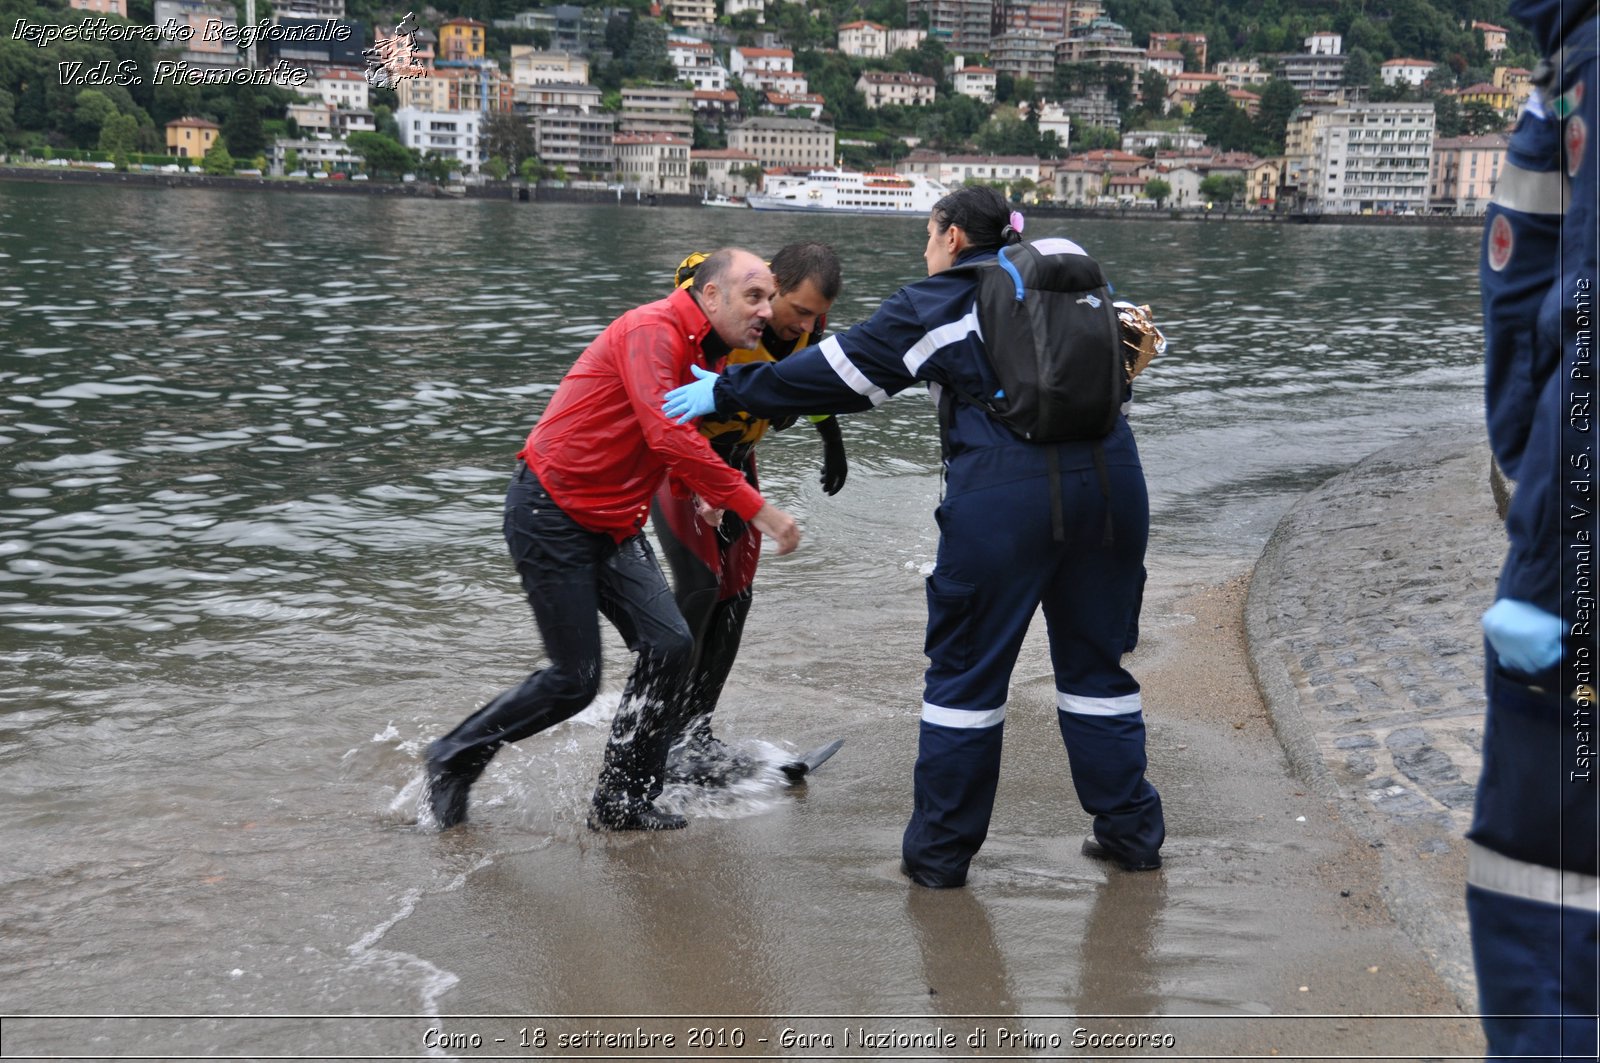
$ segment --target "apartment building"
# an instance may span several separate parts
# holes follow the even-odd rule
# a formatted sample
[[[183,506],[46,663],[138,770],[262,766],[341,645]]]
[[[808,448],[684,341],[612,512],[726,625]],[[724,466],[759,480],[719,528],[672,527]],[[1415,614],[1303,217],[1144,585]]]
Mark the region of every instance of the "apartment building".
[[[1186,44],[1195,59],[1196,68],[1202,72],[1208,68],[1208,44],[1206,35],[1199,33],[1165,32],[1152,32],[1149,36],[1148,47],[1152,50],[1168,50],[1182,53]]]
[[[590,76],[590,64],[584,57],[565,51],[539,50],[529,45],[512,45],[510,49],[511,78],[513,85],[519,88],[543,84],[557,84],[588,83]]]
[[[905,72],[869,71],[861,75],[855,85],[856,90],[864,94],[868,109],[876,109],[885,106],[919,106],[931,104],[935,100],[936,84],[932,78],[925,75]]]
[[[336,107],[366,111],[370,105],[370,85],[363,73],[359,71],[339,68],[324,68],[297,91],[304,95],[314,95],[326,104]]]
[[[759,191],[761,184],[760,178],[751,179],[752,168],[759,172],[760,164],[756,156],[747,152],[725,149],[703,149],[690,151],[691,193],[702,195],[746,196],[753,191]]]
[[[839,26],[837,46],[840,53],[858,58],[882,58],[888,54],[888,28],[879,24],[866,21],[856,21]]]
[[[641,86],[624,86],[621,91],[621,111],[617,118],[617,134],[668,134],[684,140],[692,140],[695,90],[668,85],[645,85]]]
[[[617,179],[625,187],[648,193],[678,194],[687,195],[690,191],[690,140],[665,133],[617,134],[615,141]]]
[[[434,154],[460,163],[465,172],[477,173],[483,161],[481,132],[482,114],[475,111],[430,111],[412,107],[402,107],[396,110],[394,117],[400,129],[402,144],[425,154]]]
[[[532,114],[529,120],[534,137],[536,155],[547,167],[563,167],[570,176],[600,179],[609,178],[615,169],[615,116],[596,108],[588,110],[553,109]]]
[[[957,55],[953,67],[948,74],[951,89],[954,93],[975,98],[985,103],[992,104],[995,99],[997,71],[993,67],[975,66],[966,66],[964,57]]]
[[[1384,85],[1392,86],[1403,83],[1413,86],[1421,86],[1431,74],[1437,65],[1431,61],[1406,58],[1397,58],[1382,62],[1380,69],[1380,76]]]
[[[668,41],[668,58],[676,69],[678,80],[690,82],[696,90],[719,92],[728,88],[730,71],[718,60],[712,45],[701,41]]]
[[[727,127],[728,149],[754,154],[763,168],[824,168],[833,165],[836,142],[835,129],[810,119],[771,117],[756,117]]]
[[[990,64],[997,74],[1007,74],[1015,78],[1030,78],[1038,85],[1048,84],[1053,75],[1055,64],[1055,41],[1036,30],[1009,30],[992,38],[990,49]]]
[[[913,26],[922,27],[949,50],[963,52],[987,52],[993,28],[993,5],[991,0],[907,0],[907,21]]]
[[[1495,184],[1504,165],[1509,137],[1502,133],[1437,139],[1434,144],[1429,186],[1430,209],[1462,215],[1477,216],[1484,214],[1492,197]]]
[[[1335,214],[1423,212],[1427,210],[1435,116],[1432,102],[1414,103],[1361,103],[1321,110],[1300,120],[1292,116],[1285,148],[1291,165],[1299,161],[1298,194],[1306,209]]]

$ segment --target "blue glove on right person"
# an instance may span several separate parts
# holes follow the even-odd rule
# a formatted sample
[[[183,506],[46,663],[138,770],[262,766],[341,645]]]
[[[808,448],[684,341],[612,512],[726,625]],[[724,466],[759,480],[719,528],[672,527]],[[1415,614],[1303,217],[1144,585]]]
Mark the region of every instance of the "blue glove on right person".
[[[1542,671],[1558,662],[1561,658],[1563,626],[1561,619],[1532,604],[1512,599],[1499,599],[1483,614],[1482,625],[1486,636],[1504,665],[1514,670],[1531,675]]]

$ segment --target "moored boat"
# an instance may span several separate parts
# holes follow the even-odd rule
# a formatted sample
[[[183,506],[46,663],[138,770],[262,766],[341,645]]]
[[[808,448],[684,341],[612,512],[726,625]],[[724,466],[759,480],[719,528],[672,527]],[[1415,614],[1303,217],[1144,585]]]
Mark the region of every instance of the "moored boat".
[[[749,207],[760,210],[926,215],[937,201],[951,190],[946,185],[922,176],[875,172],[865,173],[834,168],[814,171],[803,176],[768,178],[765,192],[748,196]]]

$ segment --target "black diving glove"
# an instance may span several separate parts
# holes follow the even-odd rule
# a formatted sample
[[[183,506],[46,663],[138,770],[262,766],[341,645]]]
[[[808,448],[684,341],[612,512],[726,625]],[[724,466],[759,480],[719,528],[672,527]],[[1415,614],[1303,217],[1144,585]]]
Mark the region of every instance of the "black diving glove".
[[[837,494],[845,484],[848,473],[848,465],[841,430],[836,417],[829,416],[814,423],[823,441],[824,457],[820,478],[820,482],[826,494],[831,496]]]

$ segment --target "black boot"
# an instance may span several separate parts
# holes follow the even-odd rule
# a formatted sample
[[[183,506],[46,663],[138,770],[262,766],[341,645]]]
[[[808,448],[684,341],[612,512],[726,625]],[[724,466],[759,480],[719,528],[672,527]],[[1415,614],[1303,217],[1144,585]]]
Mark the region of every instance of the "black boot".
[[[498,748],[499,743],[469,749],[448,757],[449,739],[439,739],[429,745],[426,757],[426,796],[439,829],[448,829],[466,821],[469,789],[484,770]]]
[[[715,788],[725,787],[755,774],[759,766],[755,758],[733,749],[713,736],[709,724],[709,715],[703,715],[669,751],[666,768],[668,782]]]
[[[685,816],[656,809],[648,798],[601,787],[596,790],[592,799],[588,825],[592,831],[662,831],[682,829],[688,825]]]

